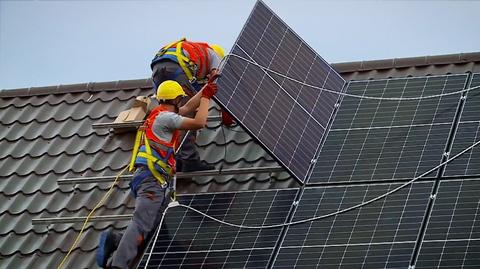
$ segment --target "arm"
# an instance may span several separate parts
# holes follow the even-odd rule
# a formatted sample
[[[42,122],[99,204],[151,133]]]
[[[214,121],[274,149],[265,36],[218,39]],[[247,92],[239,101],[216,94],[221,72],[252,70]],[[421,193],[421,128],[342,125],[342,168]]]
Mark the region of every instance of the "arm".
[[[192,98],[190,98],[188,102],[181,107],[179,109],[179,114],[183,116],[187,115],[193,112],[198,108],[199,108],[203,89],[206,87],[204,85],[201,90],[195,94]]]
[[[203,86],[201,90],[190,99],[186,104],[179,108],[179,114],[183,116],[195,111],[196,109],[200,107],[201,103],[201,97],[205,97],[209,100],[215,94],[217,90],[217,86],[215,82],[215,81],[221,74],[215,69],[210,75],[210,77],[208,83]]]
[[[198,110],[195,116],[195,118],[191,118],[185,117],[182,122],[180,129],[185,130],[197,130],[205,127],[207,122],[208,112],[209,107],[210,103],[210,99],[199,95],[199,103]],[[197,97],[198,93],[197,93],[195,97]]]

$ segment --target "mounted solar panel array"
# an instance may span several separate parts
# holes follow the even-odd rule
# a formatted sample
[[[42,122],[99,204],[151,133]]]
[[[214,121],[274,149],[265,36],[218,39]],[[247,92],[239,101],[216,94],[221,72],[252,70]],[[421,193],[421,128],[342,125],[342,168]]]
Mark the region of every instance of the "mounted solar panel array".
[[[426,230],[425,235],[420,252],[416,268],[479,268],[480,262],[480,201],[479,197],[480,189],[480,180],[466,180],[442,181],[440,185],[429,223]]]
[[[341,267],[354,268],[408,268],[417,237],[432,189],[432,182],[421,182],[408,187],[380,201],[353,211],[323,220],[290,227],[278,255],[275,260],[274,268],[337,268]],[[309,218],[315,216],[321,216],[356,205],[383,194],[400,185],[398,184],[374,184],[368,185],[321,187],[308,187],[303,194],[294,216],[294,221]]]
[[[454,120],[461,94],[456,94],[438,98],[404,101],[362,99],[346,96],[343,100],[336,119],[329,133],[311,177],[309,183],[366,181],[411,179],[440,164]],[[351,94],[388,98],[408,98],[441,94],[455,92],[465,88],[467,81],[467,75],[444,76],[349,82],[347,92]],[[436,173],[432,173],[429,177],[435,177]]]
[[[170,209],[157,240],[148,247],[146,253],[152,252],[147,266],[147,253],[138,268],[393,268],[480,267],[480,210],[478,168],[478,149],[420,180],[374,202],[368,201],[395,189],[439,164],[479,139],[480,107],[480,90],[432,98],[411,100],[378,100],[340,95],[299,84],[298,81],[349,94],[389,98],[410,98],[452,93],[466,88],[480,85],[480,74],[465,74],[358,81],[351,81],[345,88],[343,80],[263,3],[258,1],[231,52],[238,56],[230,56],[223,70],[218,99],[268,151],[303,184],[293,189],[186,195],[180,196],[180,202],[227,222],[252,226],[277,224],[331,214],[367,202],[360,208],[319,220],[283,228],[256,230],[239,229],[218,223],[183,208]],[[273,72],[264,70],[255,63],[299,80],[295,82]]]
[[[480,139],[480,90],[477,90],[466,93],[465,105],[462,112],[457,133],[454,138],[453,149],[452,147],[451,156],[456,154],[465,148],[471,145],[476,141]],[[467,154],[454,161],[447,166],[445,176],[465,176],[480,175],[480,148],[477,147]],[[476,87],[480,86],[480,74],[474,74],[472,77],[472,81],[470,87]]]
[[[195,213],[182,208],[175,208],[170,210],[157,240],[148,248],[138,268],[216,268],[224,265],[228,268],[249,267],[266,268],[279,238],[282,228],[263,230],[243,230],[220,224]],[[292,207],[292,202],[297,194],[297,189],[261,191],[187,195],[179,196],[179,202],[197,209],[221,220],[242,225],[256,226],[276,224],[285,222]],[[148,256],[151,251],[152,254],[147,265]]]
[[[259,0],[234,45],[222,71],[222,77],[217,81],[220,89],[216,97],[219,102],[289,171],[302,182],[306,180],[322,143],[341,96],[335,93],[344,91],[345,80],[274,13]],[[279,73],[318,88],[306,86],[280,76]],[[329,89],[332,93],[322,89]]]

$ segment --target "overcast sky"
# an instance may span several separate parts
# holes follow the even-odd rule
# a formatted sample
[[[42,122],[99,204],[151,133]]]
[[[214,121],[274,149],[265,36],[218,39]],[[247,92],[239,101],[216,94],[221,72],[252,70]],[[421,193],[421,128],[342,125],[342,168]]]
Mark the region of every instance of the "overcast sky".
[[[222,44],[229,52],[256,0],[164,1],[10,1],[0,0],[0,89],[147,78],[150,74],[149,64],[154,54],[162,45],[183,37],[193,40]],[[480,51],[480,26],[478,16],[480,1],[340,1],[264,0],[266,4],[275,12],[325,59],[329,62],[341,62],[444,54]]]

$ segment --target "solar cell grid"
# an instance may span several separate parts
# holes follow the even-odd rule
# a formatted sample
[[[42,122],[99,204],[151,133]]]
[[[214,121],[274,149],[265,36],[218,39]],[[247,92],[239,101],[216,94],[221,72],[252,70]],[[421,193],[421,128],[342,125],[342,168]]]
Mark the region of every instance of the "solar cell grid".
[[[411,242],[407,243],[390,243],[367,245],[344,245],[320,246],[297,248],[282,248],[278,256],[275,261],[273,268],[408,268],[414,243]]]
[[[277,16],[260,1],[256,5],[231,51],[234,56],[229,56],[222,71],[223,75],[218,82],[222,90],[217,94],[217,99],[264,147],[299,180],[304,181],[321,144],[324,134],[335,111],[335,105],[341,96],[307,86],[278,75],[280,73],[299,81],[341,92],[345,82],[336,72]],[[270,69],[275,72],[265,71],[262,67]],[[248,63],[245,59],[254,63]]]
[[[208,267],[223,262],[233,267],[241,267],[251,264],[261,263],[268,260],[278,239],[281,228],[260,230],[242,230],[220,224],[195,213],[182,208],[172,208],[168,212],[158,238],[154,244],[154,248],[148,268],[156,268],[160,266],[177,266],[181,268],[201,264]],[[294,197],[297,192],[296,188],[287,190],[255,191],[249,192],[227,193],[203,194],[180,196],[179,200],[181,204],[189,205],[212,216],[228,222],[246,225],[256,226],[283,223],[290,211]],[[144,256],[139,268],[143,268],[146,263],[147,256]],[[151,253],[151,245],[146,252]],[[244,258],[245,252],[250,254]]]
[[[476,90],[467,93],[467,97],[465,103],[460,119],[458,129],[455,135],[450,157],[454,155],[471,145],[480,139],[480,90]],[[471,150],[471,151],[448,164],[445,173],[446,176],[465,176],[480,175],[480,149],[477,147]],[[480,86],[480,74],[473,74],[472,81],[470,87]]]
[[[309,183],[350,181],[361,181],[403,179],[412,178],[419,175],[440,163],[442,158],[461,95],[457,94],[438,98],[404,101],[361,99],[346,96],[343,100],[335,120],[317,159],[317,163],[312,173]],[[388,98],[393,97],[412,97],[427,96],[457,91],[463,89],[467,79],[467,75],[444,76],[351,82],[347,88],[347,93],[366,96],[372,96]]]
[[[480,180],[466,180],[442,181],[439,188],[420,251],[416,268],[477,268],[480,263],[480,200],[478,194],[480,191]]]
[[[390,266],[396,262],[408,265],[427,206],[432,187],[432,182],[421,182],[405,188],[384,199],[358,209],[326,219],[289,227],[279,253],[276,259],[275,268],[300,266],[298,264],[311,265],[319,264],[328,268],[342,266],[358,268],[362,266],[369,268]],[[327,214],[362,203],[385,193],[400,184],[370,184],[366,185],[323,187],[310,187],[305,189],[294,215],[293,221]]]

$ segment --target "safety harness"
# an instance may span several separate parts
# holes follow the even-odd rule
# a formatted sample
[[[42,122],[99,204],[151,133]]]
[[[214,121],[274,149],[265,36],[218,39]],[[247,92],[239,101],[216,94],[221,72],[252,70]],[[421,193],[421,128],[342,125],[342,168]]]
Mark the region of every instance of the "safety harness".
[[[147,119],[144,123],[138,130],[136,136],[135,143],[129,168],[132,173],[135,169],[136,165],[146,163],[149,170],[164,188],[168,185],[167,181],[173,178],[175,174],[175,169],[176,163],[174,154],[179,142],[180,132],[177,130],[174,131],[171,141],[167,142],[157,137],[153,131],[153,123],[159,114],[168,111],[162,104],[152,111]]]
[[[178,63],[185,73],[191,84],[192,82],[205,83],[207,78],[198,78],[201,77],[205,77],[207,73],[207,69],[210,64],[208,49],[211,47],[206,43],[187,41],[185,37],[180,40],[172,43],[164,47],[157,53],[152,61],[151,68],[156,63],[163,59],[169,59]],[[188,52],[188,56],[184,53],[184,52]]]

